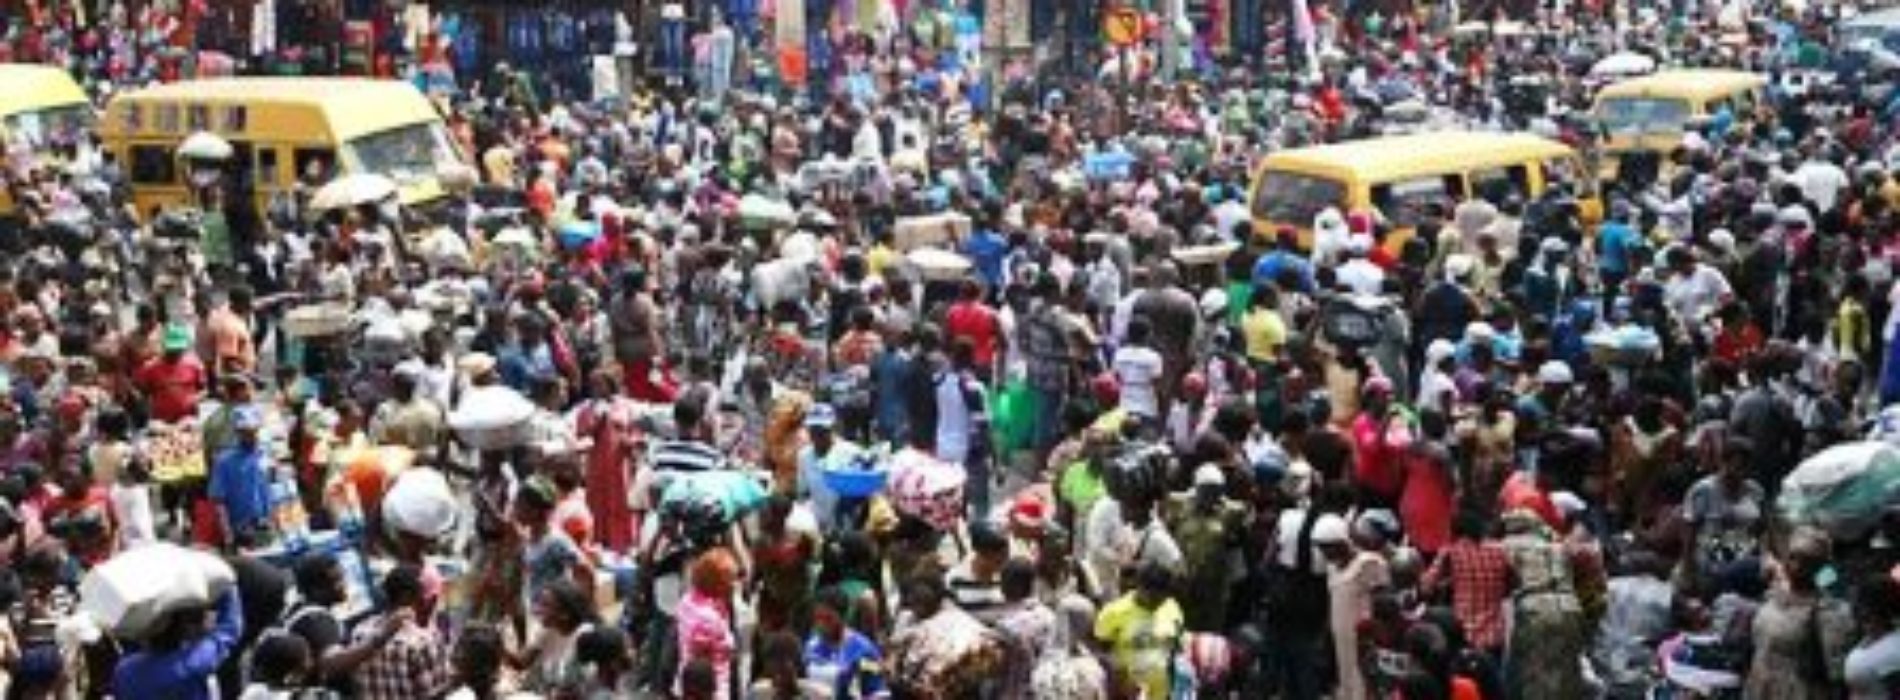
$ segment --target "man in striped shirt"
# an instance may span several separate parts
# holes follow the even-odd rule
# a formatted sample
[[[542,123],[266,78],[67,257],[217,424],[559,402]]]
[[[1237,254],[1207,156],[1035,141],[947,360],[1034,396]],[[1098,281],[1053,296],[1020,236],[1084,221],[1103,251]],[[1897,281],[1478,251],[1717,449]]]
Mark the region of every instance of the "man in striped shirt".
[[[971,554],[946,574],[945,582],[951,601],[964,611],[987,623],[1006,611],[1006,599],[1002,590],[1001,572],[1009,557],[1009,542],[1007,536],[995,527],[985,524],[977,524],[970,528]]]
[[[675,438],[654,441],[648,451],[647,461],[648,467],[635,476],[631,502],[635,517],[636,534],[648,514],[659,506],[659,489],[664,487],[665,475],[672,474],[712,471],[726,467],[726,457],[712,443],[712,423],[706,416],[710,397],[705,391],[690,391],[674,404]]]

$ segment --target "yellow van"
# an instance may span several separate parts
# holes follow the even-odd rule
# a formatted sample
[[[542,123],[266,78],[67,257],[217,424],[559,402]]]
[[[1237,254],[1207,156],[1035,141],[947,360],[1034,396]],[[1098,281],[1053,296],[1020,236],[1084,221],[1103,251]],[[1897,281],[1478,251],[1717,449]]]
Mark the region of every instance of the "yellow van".
[[[1710,69],[1674,69],[1610,84],[1597,93],[1592,114],[1603,135],[1602,143],[1604,174],[1613,174],[1614,160],[1623,154],[1641,151],[1666,155],[1680,146],[1687,130],[1712,118],[1726,108],[1738,118],[1752,112],[1761,102],[1767,79],[1763,75],[1745,71]]]
[[[1314,217],[1331,206],[1344,213],[1375,211],[1393,228],[1385,246],[1396,253],[1433,204],[1451,212],[1456,203],[1477,196],[1498,205],[1514,197],[1525,203],[1541,195],[1552,181],[1576,183],[1580,191],[1574,192],[1587,223],[1600,219],[1601,209],[1593,179],[1586,177],[1582,158],[1565,144],[1533,135],[1469,132],[1441,132],[1376,138],[1289,150],[1267,156],[1257,171],[1250,201],[1256,231],[1267,233],[1285,226],[1300,230],[1302,246],[1311,246]]]
[[[72,136],[93,128],[95,116],[92,103],[67,71],[55,67],[20,64],[0,64],[0,145],[11,145],[22,139],[37,153],[44,153],[47,146],[58,135]],[[8,187],[0,187],[0,217],[11,217],[16,214],[14,201]]]
[[[234,155],[226,165],[226,175],[252,187],[262,208],[275,196],[293,190],[304,175],[317,172],[323,180],[343,174],[372,173],[388,176],[398,184],[400,200],[413,207],[443,199],[444,189],[438,177],[444,166],[464,162],[436,106],[407,82],[343,78],[268,77],[188,81],[120,94],[108,103],[99,129],[106,148],[125,166],[137,209],[147,217],[170,208],[193,205],[186,169],[174,152],[183,140],[197,132],[215,133],[232,144]]]

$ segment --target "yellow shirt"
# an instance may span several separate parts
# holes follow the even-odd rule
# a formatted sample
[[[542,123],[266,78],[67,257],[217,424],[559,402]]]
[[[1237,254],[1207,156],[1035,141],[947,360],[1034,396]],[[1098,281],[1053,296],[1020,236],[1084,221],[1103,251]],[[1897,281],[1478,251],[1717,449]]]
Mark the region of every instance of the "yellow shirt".
[[[902,255],[890,247],[882,244],[878,244],[873,246],[866,257],[866,261],[869,273],[873,276],[882,276],[886,270],[895,268],[902,259]]]
[[[515,175],[516,171],[513,152],[502,146],[496,146],[490,148],[482,157],[484,168],[491,184],[506,186],[513,186],[515,182]]]
[[[1860,302],[1855,299],[1849,298],[1843,300],[1838,309],[1835,321],[1836,348],[1841,359],[1860,361],[1869,348],[1871,343],[1868,315]]]
[[[1287,333],[1285,323],[1277,312],[1269,308],[1255,308],[1247,311],[1243,316],[1241,322],[1241,329],[1246,346],[1246,352],[1249,359],[1260,362],[1272,361],[1277,355],[1279,348],[1285,343]]]
[[[1098,615],[1095,622],[1095,636],[1110,647],[1116,672],[1126,674],[1143,688],[1148,698],[1168,698],[1169,682],[1169,666],[1173,651],[1184,630],[1184,616],[1177,603],[1170,598],[1154,609],[1144,608],[1136,602],[1136,593],[1129,593],[1108,604]]]

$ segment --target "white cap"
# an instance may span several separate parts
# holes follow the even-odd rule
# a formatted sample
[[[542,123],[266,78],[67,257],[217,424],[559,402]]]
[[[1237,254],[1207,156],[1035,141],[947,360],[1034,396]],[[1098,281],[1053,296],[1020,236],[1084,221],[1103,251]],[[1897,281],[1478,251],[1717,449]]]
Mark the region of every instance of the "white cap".
[[[1226,291],[1218,288],[1210,288],[1204,292],[1199,301],[1200,310],[1204,316],[1211,316],[1225,312],[1229,301]]]
[[[1467,341],[1490,340],[1495,338],[1497,334],[1496,330],[1491,324],[1482,321],[1470,322],[1466,327],[1464,336]]]
[[[1551,494],[1551,502],[1558,510],[1566,516],[1575,516],[1587,511],[1587,505],[1583,499],[1573,492],[1567,491],[1559,491]]]
[[[1425,353],[1428,363],[1434,364],[1455,354],[1456,350],[1456,345],[1448,339],[1441,338],[1433,341],[1428,345]]]
[[[1571,384],[1574,380],[1574,376],[1569,366],[1561,360],[1551,360],[1542,364],[1537,371],[1537,379],[1540,384]]]
[[[1350,542],[1349,527],[1346,521],[1342,517],[1332,514],[1324,514],[1317,519],[1312,530],[1311,541],[1316,545],[1331,544],[1345,544]]]
[[[1445,270],[1451,277],[1461,279],[1467,276],[1473,271],[1476,261],[1472,256],[1464,254],[1454,254],[1447,257],[1445,263]]]
[[[1205,464],[1196,469],[1193,476],[1193,483],[1195,487],[1208,486],[1225,487],[1225,476],[1218,466],[1211,464]]]

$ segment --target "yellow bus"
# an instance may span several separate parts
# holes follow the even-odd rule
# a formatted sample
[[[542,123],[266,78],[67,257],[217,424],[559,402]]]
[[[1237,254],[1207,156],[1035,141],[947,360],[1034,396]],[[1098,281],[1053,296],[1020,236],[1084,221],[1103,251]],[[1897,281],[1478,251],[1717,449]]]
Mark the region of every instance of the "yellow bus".
[[[0,145],[10,146],[24,141],[36,154],[43,154],[55,138],[76,136],[93,127],[95,117],[93,105],[81,88],[65,70],[47,66],[18,64],[0,64]],[[17,213],[10,188],[0,186],[0,217],[12,217]]]
[[[1341,213],[1376,212],[1392,229],[1385,246],[1396,253],[1434,204],[1449,213],[1457,203],[1477,196],[1498,205],[1513,198],[1526,203],[1543,194],[1553,180],[1577,183],[1576,197],[1587,221],[1596,221],[1601,212],[1594,183],[1577,152],[1562,143],[1533,135],[1468,132],[1441,132],[1384,137],[1282,151],[1265,157],[1255,176],[1250,204],[1256,231],[1267,233],[1288,226],[1300,232],[1302,246],[1311,247],[1313,219],[1326,208],[1337,208]]]
[[[463,160],[436,106],[407,82],[346,78],[269,77],[187,81],[121,94],[110,101],[101,120],[100,137],[126,170],[138,211],[148,217],[166,209],[194,204],[186,168],[175,152],[180,143],[195,132],[212,132],[231,143],[234,154],[224,168],[233,181],[251,186],[262,209],[273,197],[293,190],[311,175],[319,182],[344,174],[370,173],[388,176],[398,184],[399,197],[406,206],[424,205],[442,198],[445,192],[438,176],[444,167]]]
[[[1751,113],[1761,102],[1767,81],[1764,75],[1744,71],[1711,69],[1672,69],[1611,84],[1598,91],[1592,113],[1603,134],[1602,142],[1604,174],[1614,174],[1615,159],[1630,152],[1648,152],[1666,155],[1680,146],[1686,131],[1710,120],[1726,108],[1737,117]]]

